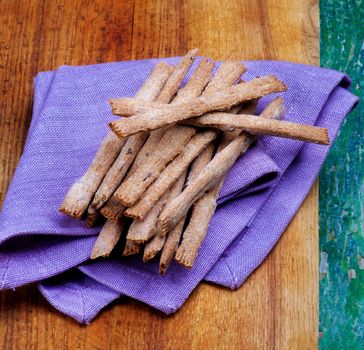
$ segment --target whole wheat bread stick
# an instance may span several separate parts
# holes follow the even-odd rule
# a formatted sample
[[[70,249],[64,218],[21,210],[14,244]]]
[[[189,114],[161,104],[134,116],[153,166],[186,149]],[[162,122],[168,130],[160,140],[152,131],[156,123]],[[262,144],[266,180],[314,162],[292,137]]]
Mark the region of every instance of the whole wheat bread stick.
[[[138,138],[128,142],[133,142],[134,146],[133,149],[140,149],[135,156],[134,153],[128,155],[129,160],[128,164],[123,165],[123,159],[120,155],[120,160],[119,164],[122,163],[124,172],[128,169],[134,155],[134,161],[128,173],[129,177],[133,174],[140,165],[149,155],[159,142],[166,130],[162,129],[156,130],[150,133],[149,138],[146,133],[139,133],[132,136]],[[183,79],[193,62],[197,53],[197,49],[194,49],[187,53],[187,54],[181,61],[170,76],[155,100],[160,103],[169,103],[176,92]],[[110,198],[103,208],[101,210],[102,215],[103,215],[109,219],[117,222],[123,214],[124,206],[114,198]],[[117,180],[113,182],[113,186],[107,185],[108,189],[113,188],[113,192],[115,189],[115,183],[119,182],[116,187],[121,183]],[[119,174],[117,163],[115,166],[116,174]],[[146,142],[144,143],[146,137],[148,137]],[[115,175],[111,178],[115,180]]]
[[[221,180],[218,185],[210,191],[204,194],[195,204],[187,227],[183,233],[183,239],[175,254],[175,260],[184,267],[191,268],[193,265],[197,256],[198,250],[207,232],[208,226],[215,211],[216,207],[216,199],[223,183]]]
[[[164,103],[165,101],[161,100],[157,100],[157,98],[161,93],[162,91],[167,90],[166,86],[172,75],[175,74],[175,67],[171,66],[164,62],[159,62],[155,67],[152,72],[144,82],[137,92],[135,98],[144,100],[145,101],[156,101]]]
[[[130,240],[126,240],[126,242],[124,250],[122,255],[125,256],[127,256],[137,254],[139,253],[141,248],[141,244],[135,242]]]
[[[172,159],[181,151],[188,140],[195,133],[195,129],[182,129],[178,125],[166,130],[164,135],[153,151],[153,153],[143,166],[136,170],[134,174],[120,186],[114,195],[117,200],[127,206],[132,205],[155,179],[165,167],[168,162]],[[196,97],[195,93],[199,94],[209,80],[213,66],[213,63],[206,60],[202,60],[194,75],[194,79],[181,90],[176,98],[177,100],[188,99],[192,97]],[[139,185],[134,186],[135,182]]]
[[[180,92],[181,90],[188,91],[190,87],[189,83],[185,88],[178,90],[181,83],[185,76],[195,59],[198,49],[190,50],[175,69],[168,79],[160,93],[156,98],[156,102],[161,103],[169,103],[176,93]],[[139,166],[150,154],[154,147],[158,144],[164,133],[165,129],[163,130],[156,130],[152,132],[149,136],[147,142],[143,146],[140,151],[137,155],[133,164],[130,170],[131,173],[134,173]],[[211,63],[208,63],[209,66]]]
[[[178,246],[183,229],[186,218],[186,216],[184,216],[174,229],[169,232],[162,251],[160,261],[160,274],[164,274],[167,270],[174,256]],[[213,155],[214,149],[214,144],[209,144],[200,154],[194,161],[192,164],[186,180],[186,186],[188,186],[198,175],[208,163],[211,159]],[[202,217],[201,220],[205,220]]]
[[[165,274],[175,254],[179,244],[180,239],[182,234],[186,216],[184,216],[180,221],[168,234],[165,241],[162,251],[160,260],[159,267],[160,274]],[[211,159],[213,155],[214,148],[213,144],[210,143],[199,155],[192,164],[186,180],[186,185],[188,186],[190,182],[194,180],[206,165]]]
[[[172,77],[166,83],[165,87],[158,96],[158,102],[164,103],[168,103],[172,99],[179,87],[186,74],[194,61],[196,56],[198,52],[197,48],[189,51],[176,68],[174,72]]]
[[[158,89],[151,87],[155,94],[154,95],[148,94],[154,98],[156,93],[159,93],[157,99],[158,102],[169,102],[176,92],[177,89],[187,71],[192,63],[194,59],[191,54],[192,54],[196,51],[187,54],[187,55],[169,77],[161,90],[160,87]],[[125,174],[136,155],[136,152],[129,153],[129,146],[132,145],[134,149],[139,149],[145,140],[145,135],[141,134],[137,135],[134,135],[130,138],[125,152],[125,156],[128,157],[128,162],[119,170],[124,172],[121,177]],[[105,255],[109,254],[117,242],[120,237],[118,238],[114,236],[115,239],[111,240],[108,245],[103,244],[102,240],[104,235],[100,237],[100,242],[97,241],[99,247],[107,250],[103,251],[100,250],[98,254]],[[114,168],[109,172],[111,173],[110,178],[115,182],[115,178],[114,174],[117,174],[117,172],[120,162],[117,162]],[[143,98],[143,94],[147,94],[149,90],[144,88],[136,97],[140,99]],[[114,223],[119,225],[119,220],[123,220],[120,215],[114,215],[115,218]],[[111,220],[107,220],[106,225],[106,229],[112,227]],[[123,153],[120,157],[121,163],[125,158]],[[123,209],[121,206],[118,213],[122,213]],[[107,187],[114,187],[110,182]],[[116,183],[120,180],[116,179]]]
[[[279,120],[275,120],[255,117],[255,116],[243,114],[235,115],[228,113],[210,113],[212,114],[207,114],[197,119],[197,122],[206,126],[217,126],[228,125],[228,129],[234,128],[243,130],[253,135],[269,135],[295,139],[303,141],[326,145],[330,143],[327,129],[325,128],[291,122]]]
[[[183,217],[176,227],[170,231],[164,244],[163,249],[161,255],[160,262],[159,266],[160,274],[164,274],[167,270],[174,256],[178,246],[183,229],[186,217]],[[209,144],[200,154],[194,161],[192,164],[186,180],[186,185],[188,186],[190,182],[194,180],[206,165],[211,159],[214,151],[214,147],[213,144]]]
[[[118,222],[123,215],[125,209],[124,205],[117,201],[113,195],[101,209],[101,214],[106,218],[113,221]],[[149,155],[149,147],[156,147],[160,139],[155,138],[151,138],[151,134],[146,142],[139,151],[134,160],[134,161],[127,174],[124,181],[129,178],[133,173],[134,175],[135,170],[139,168],[144,161]],[[146,143],[148,143],[148,147],[145,147]]]
[[[212,80],[209,83],[211,73],[214,65],[213,62],[206,58],[203,58],[193,75],[184,87],[178,90],[177,96],[173,100],[174,103],[187,101],[191,99],[191,96],[198,96],[203,92],[202,96],[209,96],[217,92],[233,85],[247,69],[245,65],[238,61],[227,61],[222,63]],[[165,99],[159,97],[166,95],[161,93],[156,102],[161,103],[168,103],[163,100],[169,101],[170,97]],[[118,105],[119,101],[123,101],[123,98],[110,99],[110,103]],[[133,115],[133,111],[124,110],[124,116],[129,116]],[[172,76],[177,75],[180,70],[176,69]],[[169,81],[173,79],[169,79],[165,86],[170,85]]]
[[[114,114],[122,114],[129,110],[133,112],[133,117],[115,121],[110,124],[111,129],[120,137],[125,137],[141,131],[151,130],[194,117],[200,116],[211,111],[216,111],[225,110],[239,103],[255,99],[271,93],[284,91],[288,88],[275,77],[271,76],[256,78],[246,83],[236,85],[208,96],[202,96],[190,102],[167,105],[154,103],[143,105],[138,100],[132,99],[122,99],[117,102],[111,101]]]
[[[123,216],[123,214],[125,207],[112,196],[105,204],[101,209],[100,211],[103,216],[109,220],[116,222]]]
[[[181,153],[172,161],[168,165],[163,171],[152,185],[151,184],[137,203],[126,210],[124,214],[135,219],[142,220],[158,201],[168,190],[173,184],[188,167],[191,163],[200,153],[204,148],[216,138],[217,134],[215,131],[205,131],[194,135],[186,145]]]
[[[95,259],[99,257],[105,257],[109,255],[113,249],[120,238],[122,232],[125,226],[125,221],[123,220],[118,223],[112,222],[114,221],[107,220],[102,229],[93,247],[90,258]]]
[[[187,177],[186,183],[187,187],[199,174],[205,166],[206,166],[213,156],[214,150],[213,144],[209,144],[199,155],[193,162]],[[165,273],[173,256],[174,252],[177,247],[171,242],[177,242],[171,238],[170,242],[164,245],[170,248],[164,248],[160,263],[160,273]],[[240,110],[246,113],[254,113],[255,111],[258,100],[254,100],[246,103],[241,106],[234,106],[228,111],[231,113],[236,113]],[[224,138],[218,150],[221,150],[229,142],[239,135],[235,131],[226,133]],[[183,218],[171,232],[171,237],[180,237],[181,231],[183,229],[185,218]],[[220,68],[216,75],[219,76],[219,72],[224,72],[224,63]],[[206,221],[204,217],[200,217],[199,220]],[[215,188],[217,188],[218,193],[220,188],[218,184]],[[214,84],[215,88],[219,88],[219,85]],[[209,92],[214,93],[213,88]],[[196,206],[198,202],[202,200],[202,198],[194,205]],[[197,214],[200,210],[197,207]],[[232,65],[227,64],[227,68]],[[238,64],[235,62],[234,67]]]
[[[155,234],[152,238],[145,246],[143,257],[143,261],[145,262],[153,258],[163,247],[166,237],[166,236],[163,237],[159,234]],[[186,170],[183,175],[185,176],[180,176],[178,180],[177,180],[168,194],[169,196],[167,203],[181,193],[185,181],[186,175]]]
[[[178,224],[169,232],[166,238],[162,251],[160,260],[159,267],[160,274],[164,274],[167,270],[176,252],[182,233],[184,225],[185,219],[186,218],[182,218]],[[164,238],[159,236],[158,236],[158,239]]]
[[[166,82],[156,99],[156,103],[169,103],[177,92],[180,85],[186,74],[190,68],[195,59],[196,54],[198,53],[198,49],[194,49],[189,51],[179,64],[174,70]],[[146,143],[145,143],[136,157],[131,170],[132,173],[135,172],[138,167],[150,154],[154,148],[159,142],[163,135],[166,130],[164,129],[152,131],[149,136]]]
[[[200,96],[202,92],[210,80],[212,71],[214,66],[214,62],[209,60],[208,58],[203,58],[200,62],[198,66],[189,80],[184,87],[178,90],[177,94],[171,103],[178,103],[191,100],[193,98]]]
[[[144,248],[143,259],[144,263],[152,259],[161,251],[166,240],[167,236],[154,235],[149,242],[147,242]]]
[[[226,173],[231,167],[239,156],[245,152],[251,144],[255,141],[256,137],[247,134],[243,132],[226,146],[226,147],[216,154],[212,160],[208,163],[195,180],[190,183],[181,194],[170,202],[166,206],[161,212],[158,223],[161,234],[165,234],[175,227],[191,206],[194,203],[206,192],[210,190],[221,180],[222,180]],[[260,117],[267,118],[277,118],[281,117],[281,111],[273,110],[269,105]]]
[[[183,229],[186,217],[183,217],[181,220],[172,231],[170,231],[166,240],[163,247],[160,260],[160,273],[163,274],[166,272],[174,256],[178,246]],[[205,148],[193,162],[189,173],[186,182],[187,186],[194,180],[211,159],[213,155],[214,149],[213,143]],[[222,65],[220,70],[217,72],[216,76],[222,73],[221,78],[221,83],[224,82],[223,78],[225,75],[224,65]],[[231,113],[236,113],[242,108],[239,106],[234,106],[228,111]],[[227,62],[226,67],[227,69],[236,67],[236,62],[229,64],[231,62]],[[252,110],[253,102],[248,102],[244,108]],[[214,93],[214,89],[209,90],[204,92],[210,93]],[[219,88],[219,86],[211,85],[215,88]],[[204,220],[206,218],[200,218],[200,220]]]
[[[114,136],[116,135],[109,132],[104,139],[91,164],[86,171],[85,174],[74,183],[69,190],[64,199],[59,210],[65,214],[69,215],[75,218],[81,218],[81,217],[87,209],[94,194],[97,190],[102,180],[119,153],[121,148],[127,139],[122,140]]]
[[[125,139],[118,139],[113,132],[109,132],[104,139],[91,164],[86,171],[84,175],[73,184],[66,195],[60,208],[60,211],[76,218],[80,218],[88,207],[93,196],[97,190],[101,182],[115,160],[126,141]],[[148,96],[148,99],[154,99],[172,72],[173,68],[164,62],[160,62],[155,68],[149,77],[144,83],[140,89],[140,94]]]
[[[222,63],[218,70],[211,81],[206,88],[203,93],[204,96],[208,96],[212,94],[225,88],[229,87],[238,81],[243,73],[247,70],[246,66],[239,61],[229,60]]]
[[[209,113],[197,118],[189,119],[180,124],[198,127],[210,127],[226,131],[243,130],[254,135],[269,135],[299,140],[324,145],[330,145],[330,140],[328,135],[328,131],[326,128],[291,122],[287,121],[273,120],[262,120],[249,114],[240,114],[237,116],[231,112],[227,113],[215,112],[217,113]]]
[[[180,247],[175,246],[177,239],[174,240],[174,244],[170,243],[171,248],[167,249],[168,245],[168,239],[164,246],[160,262],[160,273],[165,273],[174,254],[177,262],[187,267],[192,267],[199,247],[207,231],[208,226],[211,219],[210,213],[215,211],[213,209],[216,204],[216,198],[224,181],[221,180],[212,190],[206,193],[193,205],[189,222],[187,227],[183,233],[182,241]],[[193,162],[186,182],[188,186],[199,174],[212,158],[213,154],[213,146],[209,145]],[[229,112],[235,114],[239,112],[254,114],[259,100],[253,100],[241,105],[233,107]],[[239,135],[238,130],[231,132],[226,132],[223,139],[218,147],[218,151],[222,150],[226,145]],[[180,221],[171,232],[176,231],[175,235],[180,234],[183,228]],[[172,234],[170,233],[168,237]]]

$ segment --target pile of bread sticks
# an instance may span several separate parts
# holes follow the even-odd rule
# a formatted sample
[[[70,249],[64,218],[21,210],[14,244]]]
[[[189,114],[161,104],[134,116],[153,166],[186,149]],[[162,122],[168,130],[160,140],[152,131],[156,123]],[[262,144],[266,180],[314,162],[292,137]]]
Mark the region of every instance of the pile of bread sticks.
[[[88,226],[93,226],[101,216],[106,219],[91,253],[91,259],[108,256],[124,234],[127,240],[123,248],[123,256],[139,253],[143,247],[143,260],[148,261],[160,253],[160,273],[164,274],[173,259],[185,267],[192,267],[208,228],[209,223],[215,211],[217,198],[226,174],[235,162],[260,135],[270,135],[329,145],[327,129],[280,120],[284,113],[283,98],[277,97],[258,116],[254,115],[258,100],[265,95],[286,91],[285,84],[273,76],[258,77],[247,82],[240,80],[247,68],[239,61],[225,61],[212,77],[214,62],[203,57],[184,88],[179,86],[195,59],[198,49],[189,52],[175,68],[163,62],[157,64],[134,98],[116,98],[109,100],[114,115],[125,117],[110,123],[111,131],[107,134],[87,171],[69,190],[60,208],[61,212],[79,219],[86,213]]]

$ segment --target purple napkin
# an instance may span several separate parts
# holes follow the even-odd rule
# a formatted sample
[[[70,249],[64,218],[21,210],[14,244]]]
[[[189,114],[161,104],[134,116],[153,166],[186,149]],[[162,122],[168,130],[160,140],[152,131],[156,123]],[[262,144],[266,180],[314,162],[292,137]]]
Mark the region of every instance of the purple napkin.
[[[255,200],[265,206],[258,211],[259,215],[248,224],[219,259],[205,278],[210,281],[228,286],[233,289],[238,287],[244,280],[261,262],[276,242],[303,200],[310,188],[327,154],[328,148],[316,145],[297,142],[266,137],[262,141],[285,173],[278,185],[267,191],[255,195]],[[323,107],[319,106],[320,114],[313,114],[311,119],[305,118],[306,123],[314,124],[322,126],[330,126],[330,137],[334,139],[341,121],[357,101],[355,97],[340,86],[347,87],[349,82],[345,76],[329,71],[333,76],[333,81],[327,85],[326,96],[326,102]],[[100,309],[108,302],[98,298]],[[272,212],[281,213],[271,221]],[[108,284],[114,288],[118,284],[114,281]],[[93,315],[86,315],[86,320],[90,321]],[[322,74],[322,70],[315,68],[317,74]],[[114,298],[119,297],[119,293],[115,291]],[[57,288],[62,289],[62,285],[58,283]],[[288,147],[289,153],[287,153],[286,147]]]
[[[40,73],[36,81],[34,115],[25,150],[8,193],[0,220],[0,242],[6,242],[0,249],[0,278],[2,288],[9,288],[55,275],[87,259],[98,229],[86,229],[78,222],[58,214],[57,208],[68,187],[86,168],[106,130],[106,121],[113,119],[105,100],[111,96],[132,96],[157,61],[148,60],[83,67],[62,67],[55,73]],[[328,150],[326,146],[308,145],[295,141],[266,137],[238,161],[230,173],[220,197],[220,202],[231,199],[220,206],[212,222],[195,267],[190,272],[173,264],[165,277],[158,277],[156,264],[142,264],[139,257],[92,262],[81,265],[79,269],[94,279],[76,274],[69,278],[62,276],[44,282],[39,286],[42,292],[54,306],[81,322],[89,322],[101,308],[122,293],[143,301],[167,313],[176,311],[199,281],[209,272],[207,279],[233,287],[239,285],[250,272],[255,269],[270,250],[293,215],[309,189]],[[247,78],[265,74],[276,74],[289,85],[289,91],[284,94],[288,113],[285,119],[330,127],[330,136],[334,137],[342,119],[357,100],[338,84],[347,87],[349,81],[340,73],[307,66],[274,62],[250,62]],[[262,241],[259,221],[266,222],[269,205],[279,205],[284,195],[290,199],[290,205],[282,208],[277,219],[271,222]],[[93,295],[93,300],[81,312],[75,301],[79,295]],[[299,168],[307,171],[298,186],[295,182]],[[284,180],[275,186],[279,173],[285,171]],[[270,99],[266,97],[259,106],[260,110]],[[294,165],[288,166],[294,158]]]

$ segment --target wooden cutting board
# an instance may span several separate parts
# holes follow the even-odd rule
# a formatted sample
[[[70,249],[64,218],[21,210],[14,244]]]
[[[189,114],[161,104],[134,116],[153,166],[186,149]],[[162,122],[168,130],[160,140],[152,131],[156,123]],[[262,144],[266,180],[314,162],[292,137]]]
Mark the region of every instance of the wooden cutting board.
[[[282,60],[319,65],[318,0],[204,0],[166,1],[136,0],[112,1],[104,0],[16,0],[3,0],[0,4],[0,84],[1,88],[0,151],[1,164],[0,173],[1,201],[3,199],[22,150],[30,121],[33,96],[32,79],[38,71],[55,69],[62,64],[76,65],[155,57],[182,55],[189,49],[199,47],[202,54],[217,60],[233,59]],[[108,307],[87,327],[78,324],[55,310],[44,301],[34,286],[26,287],[0,293],[0,348],[5,349],[65,348],[70,349],[277,349],[311,349],[317,347],[318,275],[318,219],[317,212],[318,192],[315,184],[300,210],[271,254],[238,291],[233,291],[202,283],[192,294],[180,311],[168,317],[134,300],[119,301]]]

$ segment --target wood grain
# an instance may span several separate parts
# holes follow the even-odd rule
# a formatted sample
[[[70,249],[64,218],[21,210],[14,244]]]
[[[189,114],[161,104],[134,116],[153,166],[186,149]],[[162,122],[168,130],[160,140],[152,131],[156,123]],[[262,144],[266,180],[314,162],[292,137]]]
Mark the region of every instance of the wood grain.
[[[230,1],[216,0],[154,1],[148,0],[122,1],[92,0],[20,1],[0,1],[0,80],[1,92],[0,146],[1,168],[0,179],[2,200],[21,153],[31,116],[32,94],[32,80],[37,71],[54,69],[63,64],[82,64],[163,56],[183,55],[190,48],[199,47],[202,54],[217,59],[277,59],[318,65],[318,12],[317,0],[268,0]],[[238,291],[234,292],[208,284],[201,284],[192,294],[180,311],[168,317],[138,302],[121,300],[109,307],[89,326],[82,326],[52,309],[32,286],[1,293],[0,314],[0,346],[4,349],[44,349],[55,348],[104,349],[311,349],[317,347],[317,266],[318,262],[317,231],[317,185],[315,185],[299,212],[269,257]]]

